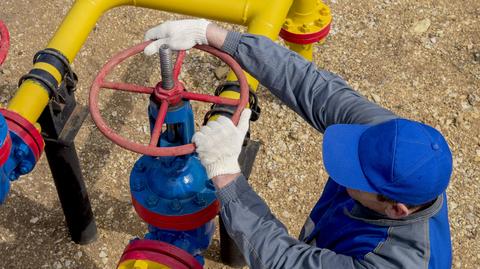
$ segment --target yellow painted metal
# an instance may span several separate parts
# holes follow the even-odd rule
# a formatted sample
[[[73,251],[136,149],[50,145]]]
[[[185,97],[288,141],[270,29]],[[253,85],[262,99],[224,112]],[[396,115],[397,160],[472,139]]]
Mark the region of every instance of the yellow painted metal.
[[[320,1],[306,0],[295,0],[291,8],[283,25],[283,29],[295,34],[305,34],[314,33],[318,32],[322,30],[331,23],[332,19],[331,13],[329,7]]]
[[[57,82],[61,82],[62,78],[60,72],[52,65],[48,63],[41,62],[34,64],[34,68],[38,69],[42,69],[50,73],[57,81]]]
[[[287,16],[282,28],[290,33],[299,34],[307,34],[320,32],[330,25],[332,21],[332,16],[329,7],[320,1],[304,0],[295,0]],[[313,53],[313,44],[307,44],[305,45],[286,42],[287,46],[292,50],[295,51],[307,59],[312,61]],[[321,43],[325,40],[320,40],[319,43]]]
[[[285,42],[288,47],[292,50],[298,53],[305,58],[310,61],[312,60],[313,56],[313,44],[298,44],[289,42]]]
[[[273,4],[269,1],[256,1],[257,5],[255,5],[255,13],[260,15],[253,18],[248,25],[248,33],[263,35],[273,40],[277,39],[282,25],[293,1],[291,0],[284,0],[282,1],[277,1]],[[246,73],[247,80],[250,87],[254,91],[256,92],[259,82],[249,74]],[[236,81],[237,79],[234,73],[231,70],[227,76],[227,81]],[[232,91],[226,90],[219,95],[223,97],[228,97],[232,95]]]
[[[118,265],[117,269],[170,269],[170,267],[162,264],[147,260],[125,260],[120,264]]]
[[[35,123],[38,118],[48,103],[49,99],[48,92],[40,84],[36,82],[31,80],[26,80],[22,85],[15,95],[10,101],[7,108],[11,110],[16,112],[32,123]],[[47,63],[35,63],[34,68],[38,69],[42,69],[48,72],[59,82],[61,81],[61,75],[59,71],[53,66]]]
[[[47,91],[41,85],[36,82],[31,80],[26,80],[21,86],[9,103],[7,109],[17,112],[18,114],[22,116],[30,122],[35,123],[40,116],[43,111],[48,104],[49,100],[49,96]]]
[[[102,14],[115,7],[129,5],[143,7],[206,18],[248,26],[248,32],[263,35],[275,40],[292,5],[302,7],[310,2],[317,2],[317,0],[277,0],[274,4],[269,0],[193,0],[171,1],[145,0],[77,0],[72,7],[55,34],[46,47],[58,50],[64,54],[71,63],[86,40],[89,34]],[[27,79],[20,87],[15,96],[9,104],[8,108],[17,112],[33,123],[37,120],[41,113],[48,103],[47,91],[39,84]],[[252,89],[256,90],[258,82],[249,76],[248,81]],[[34,66],[50,73],[56,73],[43,64]],[[232,74],[227,79],[233,80]]]

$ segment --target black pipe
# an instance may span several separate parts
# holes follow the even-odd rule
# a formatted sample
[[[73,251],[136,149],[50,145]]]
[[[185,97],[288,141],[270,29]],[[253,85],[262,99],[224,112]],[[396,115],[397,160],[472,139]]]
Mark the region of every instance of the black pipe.
[[[66,145],[53,140],[45,139],[45,152],[56,187],[59,198],[65,217],[71,238],[75,243],[82,244],[88,244],[95,240],[97,236],[97,230],[95,221],[82,173],[80,168],[79,161],[76,151],[74,141]]]

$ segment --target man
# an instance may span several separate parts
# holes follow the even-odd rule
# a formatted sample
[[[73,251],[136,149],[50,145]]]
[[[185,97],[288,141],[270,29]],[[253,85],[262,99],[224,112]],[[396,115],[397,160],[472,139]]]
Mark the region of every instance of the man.
[[[173,49],[188,49],[197,44],[208,44],[231,54],[244,69],[256,78],[276,96],[324,135],[323,148],[324,164],[330,177],[321,196],[303,227],[299,240],[290,236],[282,223],[273,216],[265,203],[251,188],[241,173],[237,160],[248,126],[250,111],[245,109],[238,126],[234,126],[229,119],[222,117],[203,126],[193,137],[200,158],[217,189],[217,195],[222,205],[221,213],[226,228],[244,255],[250,267],[257,268],[451,268],[451,245],[445,192],[452,170],[451,152],[443,136],[435,129],[421,123],[400,118],[391,112],[367,100],[349,87],[343,79],[327,71],[317,70],[313,63],[261,36],[226,31],[204,20],[185,20],[165,23],[148,31],[145,39],[159,39],[144,50],[147,55],[155,53],[160,45],[166,43]]]

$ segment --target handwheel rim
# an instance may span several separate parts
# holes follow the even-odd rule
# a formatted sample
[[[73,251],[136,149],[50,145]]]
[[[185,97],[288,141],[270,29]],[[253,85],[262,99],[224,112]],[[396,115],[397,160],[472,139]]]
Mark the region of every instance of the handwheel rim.
[[[145,47],[151,43],[151,41],[147,41],[119,53],[107,62],[102,68],[96,77],[91,87],[89,98],[90,110],[92,118],[99,130],[103,134],[113,142],[121,147],[134,152],[150,156],[177,156],[189,154],[195,151],[195,147],[193,143],[172,147],[155,147],[149,146],[135,142],[133,142],[118,134],[108,126],[101,116],[98,103],[99,99],[99,94],[102,87],[111,82],[106,82],[105,77],[119,64],[128,58],[143,51]],[[232,70],[238,78],[240,85],[240,97],[238,101],[238,105],[232,117],[232,121],[237,124],[241,113],[248,103],[249,93],[249,89],[245,74],[241,68],[230,55],[208,46],[201,45],[194,47],[211,54],[226,63]],[[138,91],[131,91],[133,92],[149,94],[149,89],[153,93],[155,88],[139,86]]]
[[[5,24],[0,19],[0,64],[1,66],[6,59],[8,52],[10,44],[10,39],[9,32]]]

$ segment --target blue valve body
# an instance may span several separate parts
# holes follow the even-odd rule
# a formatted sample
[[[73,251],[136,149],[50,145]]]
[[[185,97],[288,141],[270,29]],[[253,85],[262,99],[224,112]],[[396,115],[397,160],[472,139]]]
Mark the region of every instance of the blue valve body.
[[[130,186],[133,200],[150,211],[163,217],[174,217],[192,214],[202,211],[216,200],[214,187],[207,174],[196,153],[182,156],[170,157],[159,157],[143,156],[138,159],[131,172],[130,179]],[[215,229],[214,220],[209,220],[197,228],[189,230],[175,229],[165,229],[149,225],[149,233],[145,234],[146,239],[159,240],[179,247],[193,255],[201,264],[205,262],[200,253],[209,247]],[[194,132],[194,123],[192,107],[188,101],[182,101],[178,106],[169,109],[165,118],[166,127],[160,137],[158,145],[164,147],[177,146],[190,143]],[[151,101],[148,110],[151,131],[158,113],[158,106]]]

